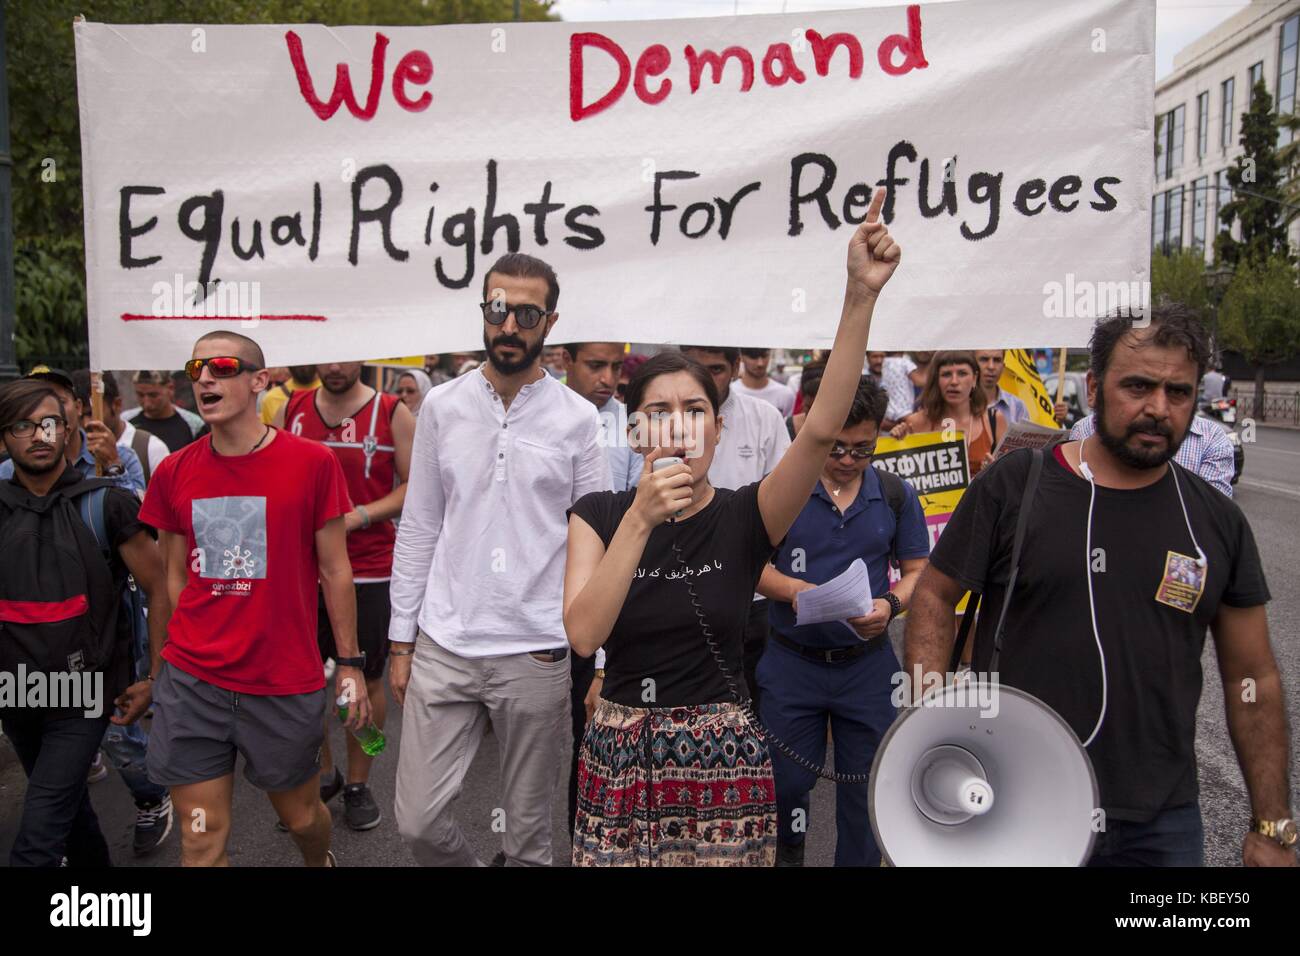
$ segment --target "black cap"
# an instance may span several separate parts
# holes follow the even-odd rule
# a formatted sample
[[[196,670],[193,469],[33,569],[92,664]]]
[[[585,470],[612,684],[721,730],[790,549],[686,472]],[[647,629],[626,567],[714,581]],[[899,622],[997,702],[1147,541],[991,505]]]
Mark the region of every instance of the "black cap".
[[[61,386],[74,393],[75,389],[71,375],[63,370],[43,365],[35,365],[27,374],[25,378],[43,380],[52,382]]]

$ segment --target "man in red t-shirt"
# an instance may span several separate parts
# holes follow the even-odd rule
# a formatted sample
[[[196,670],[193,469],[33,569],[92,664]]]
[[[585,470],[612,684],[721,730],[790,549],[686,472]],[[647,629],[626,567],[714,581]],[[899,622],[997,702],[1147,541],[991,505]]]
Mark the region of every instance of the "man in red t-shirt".
[[[219,331],[199,338],[187,367],[199,410],[212,433],[165,458],[154,475],[139,517],[160,532],[173,608],[160,667],[152,674],[154,715],[148,758],[149,778],[169,788],[181,825],[183,865],[226,865],[236,752],[244,754],[246,778],[266,793],[310,866],[332,866],[330,817],[318,794],[321,715],[328,696],[316,645],[316,584],[319,577],[339,648],[337,692],[350,698],[348,728],[366,726],[370,708],[356,642],[356,612],[344,517],[352,509],[338,460],[323,446],[276,430],[258,420],[256,398],[269,379],[260,346],[241,334]]]
[[[296,390],[271,423],[296,435],[322,443],[332,450],[344,472],[353,508],[345,517],[349,555],[355,583],[358,642],[366,660],[364,672],[375,725],[384,727],[386,702],[382,681],[387,656],[390,619],[389,585],[396,532],[392,519],[399,516],[405,499],[415,416],[395,395],[381,393],[361,381],[362,362],[318,364],[321,388]],[[326,802],[342,789],[345,821],[353,830],[369,830],[380,824],[382,815],[367,786],[373,757],[367,756],[356,737],[347,735],[347,782],[334,766],[326,732],[322,751],[321,796]],[[318,641],[322,661],[340,656],[328,617],[318,612]]]

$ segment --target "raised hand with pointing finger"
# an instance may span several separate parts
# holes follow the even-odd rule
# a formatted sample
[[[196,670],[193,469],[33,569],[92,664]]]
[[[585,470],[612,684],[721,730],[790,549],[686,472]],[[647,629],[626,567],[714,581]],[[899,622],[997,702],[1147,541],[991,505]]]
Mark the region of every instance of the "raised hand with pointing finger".
[[[886,193],[883,188],[878,188],[873,198],[865,220],[857,229],[849,244],[847,266],[849,283],[868,295],[875,296],[879,294],[901,261],[901,249],[889,233],[887,226],[879,219]]]

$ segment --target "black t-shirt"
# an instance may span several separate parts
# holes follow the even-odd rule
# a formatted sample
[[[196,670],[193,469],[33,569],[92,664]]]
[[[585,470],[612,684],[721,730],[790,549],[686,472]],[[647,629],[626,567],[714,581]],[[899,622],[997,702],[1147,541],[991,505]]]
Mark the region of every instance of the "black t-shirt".
[[[187,420],[176,411],[169,417],[164,419],[149,419],[142,411],[132,419],[132,424],[137,428],[150,433],[161,439],[171,452],[177,451],[191,443],[195,436]]]
[[[1092,523],[1092,557],[1085,557],[1090,485],[1048,451],[1027,527],[1018,579],[1006,620],[999,670],[1001,682],[1034,694],[1056,710],[1083,741],[1092,733],[1101,709],[1101,665],[1091,621],[1086,570],[1091,561],[1097,629],[1106,660],[1107,702],[1104,724],[1088,750],[1098,781],[1103,809],[1117,820],[1149,821],[1159,810],[1192,802],[1198,794],[1194,745],[1196,712],[1202,688],[1201,657],[1206,631],[1221,604],[1248,608],[1270,600],[1252,531],[1236,503],[1176,464],[1156,483],[1136,491],[1097,487]],[[1009,573],[1014,531],[1032,452],[1016,451],[989,467],[971,484],[930,556],[934,567],[973,591],[984,590],[972,666],[977,671],[987,670]],[[1167,565],[1186,578],[1197,554],[1175,488],[1175,467],[1191,526],[1208,562],[1202,594],[1191,612],[1157,600],[1157,594],[1184,605],[1164,587]]]
[[[621,612],[606,643],[606,675],[601,695],[612,702],[634,707],[670,707],[734,701],[733,695],[709,649],[691,602],[687,581],[694,585],[707,623],[741,693],[747,694],[742,665],[742,639],[757,581],[774,552],[758,506],[758,482],[733,490],[715,488],[713,500],[698,513],[673,525],[665,523],[651,531]],[[592,527],[608,547],[622,519],[634,501],[636,489],[620,492],[596,492],[585,495],[570,510]],[[675,535],[688,571],[686,577],[671,545]]]

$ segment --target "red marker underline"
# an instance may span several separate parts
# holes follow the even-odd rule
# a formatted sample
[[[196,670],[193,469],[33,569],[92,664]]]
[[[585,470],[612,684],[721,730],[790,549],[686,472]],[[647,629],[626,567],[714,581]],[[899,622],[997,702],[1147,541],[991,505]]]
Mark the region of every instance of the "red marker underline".
[[[324,315],[293,314],[248,316],[207,315],[195,316],[122,313],[121,319],[128,322],[135,321],[188,321],[211,322],[284,321],[323,322],[328,320]]]

